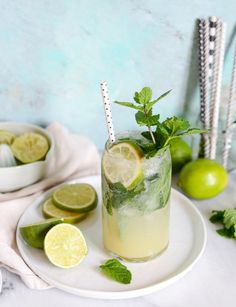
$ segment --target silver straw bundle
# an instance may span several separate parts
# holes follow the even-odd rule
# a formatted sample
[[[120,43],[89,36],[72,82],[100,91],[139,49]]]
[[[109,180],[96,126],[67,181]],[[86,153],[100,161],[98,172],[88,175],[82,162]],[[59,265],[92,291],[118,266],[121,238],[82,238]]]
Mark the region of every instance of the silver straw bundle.
[[[108,92],[107,82],[105,81],[101,83],[101,91],[103,100],[105,115],[108,132],[110,142],[113,143],[115,142],[115,138],[113,124],[111,112],[110,101],[109,97]]]
[[[199,70],[200,92],[200,118],[204,129],[208,129],[211,133],[203,135],[201,144],[203,145],[204,153],[205,158],[216,159],[216,148],[218,136],[218,128],[220,104],[221,95],[222,79],[224,56],[225,32],[225,25],[217,17],[213,16],[207,20],[201,19],[199,22]]]
[[[235,99],[236,85],[236,48],[235,46],[234,61],[230,89],[229,98],[227,106],[227,112],[226,125],[224,142],[223,153],[223,166],[227,169],[229,152],[231,147],[231,143],[233,132],[233,108],[233,103]]]

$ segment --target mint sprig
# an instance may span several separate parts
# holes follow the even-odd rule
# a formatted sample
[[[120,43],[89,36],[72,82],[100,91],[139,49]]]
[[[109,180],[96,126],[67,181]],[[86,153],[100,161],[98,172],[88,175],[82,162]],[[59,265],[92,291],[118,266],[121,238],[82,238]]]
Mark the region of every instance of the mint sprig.
[[[134,99],[134,103],[130,102],[125,102],[115,101],[115,103],[124,106],[137,110],[135,117],[136,121],[139,126],[146,126],[148,129],[148,131],[141,133],[146,139],[151,140],[157,150],[166,146],[169,145],[170,141],[173,139],[193,134],[205,133],[208,132],[207,130],[195,128],[191,128],[189,122],[182,118],[174,116],[166,119],[162,123],[160,120],[160,114],[153,115],[153,106],[159,101],[168,95],[172,90],[167,91],[156,99],[152,100],[152,91],[150,87],[145,87],[139,92],[135,92],[133,99]],[[155,153],[155,151],[151,150]],[[151,128],[154,127],[154,129]]]
[[[121,262],[114,258],[105,262],[104,264],[100,265],[100,268],[103,273],[110,278],[116,281],[124,284],[128,284],[131,282],[132,276],[131,272],[127,269],[128,268],[121,263]]]
[[[227,238],[232,238],[236,239],[236,209],[232,208],[228,208],[228,209],[220,211],[221,210],[214,210],[212,211],[212,215],[209,220],[213,223],[219,223],[223,225],[223,228],[217,229],[216,231],[218,234]]]

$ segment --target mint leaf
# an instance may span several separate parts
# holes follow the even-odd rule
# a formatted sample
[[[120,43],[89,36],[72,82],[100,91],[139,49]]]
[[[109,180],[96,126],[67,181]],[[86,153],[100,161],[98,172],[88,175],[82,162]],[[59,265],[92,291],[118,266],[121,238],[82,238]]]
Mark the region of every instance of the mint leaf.
[[[114,103],[124,106],[138,110],[140,110],[140,111],[144,109],[140,106],[137,106],[134,104],[130,102],[124,102],[114,101]]]
[[[204,129],[195,128],[191,128],[186,131],[181,133],[179,133],[175,136],[180,137],[191,135],[194,134],[206,133],[209,132],[208,130]]]
[[[162,124],[168,131],[170,135],[174,135],[179,131],[185,130],[189,128],[190,126],[189,122],[187,120],[174,116],[170,118],[167,118]]]
[[[132,277],[131,272],[127,269],[128,268],[121,263],[121,262],[114,258],[107,261],[102,265],[100,265],[100,268],[103,273],[108,277],[118,282],[125,284],[129,284],[131,281]]]
[[[139,97],[139,93],[137,92],[136,91],[133,98],[136,103],[140,104]]]
[[[146,109],[147,107],[147,111],[148,111],[152,108],[154,104],[158,102],[158,101],[162,99],[166,96],[172,91],[170,90],[166,92],[153,101],[151,101],[147,104]]]
[[[139,94],[139,103],[145,105],[152,99],[152,92],[151,88],[147,87],[144,87]]]
[[[236,209],[231,208],[224,210],[224,217],[223,222],[226,228],[226,229],[230,229],[232,226],[236,225]]]
[[[212,211],[212,215],[209,220],[212,222],[210,223],[223,223],[224,213],[224,211],[214,210]]]
[[[155,138],[159,147],[163,147],[167,145],[170,135],[169,137],[169,132],[160,122],[156,127]]]
[[[222,236],[228,238],[235,238],[235,230],[234,226],[230,227],[229,229],[225,228],[220,229],[216,230],[217,233]]]
[[[136,121],[140,126],[146,126],[150,127],[151,126],[155,126],[159,121],[160,116],[158,115],[152,115],[154,116],[147,114],[146,115],[142,112],[138,111],[135,115]]]
[[[146,132],[142,132],[141,135],[148,140],[150,140],[151,142],[152,138],[149,131],[144,131]]]

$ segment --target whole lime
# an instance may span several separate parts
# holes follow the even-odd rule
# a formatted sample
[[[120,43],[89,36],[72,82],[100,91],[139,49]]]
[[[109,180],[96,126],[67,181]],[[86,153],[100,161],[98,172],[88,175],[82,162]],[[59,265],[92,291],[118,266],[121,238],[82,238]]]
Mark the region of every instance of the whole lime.
[[[188,164],[184,166],[180,173],[178,184],[187,195],[193,198],[198,199],[207,199],[215,196],[222,192],[226,186],[228,177],[226,171],[221,164],[214,160],[207,159],[198,159],[194,161],[189,162]]]
[[[178,138],[177,139],[173,139],[170,143],[170,150],[172,161],[172,168],[175,173],[180,171],[185,164],[192,160],[192,151],[191,147],[182,139]]]

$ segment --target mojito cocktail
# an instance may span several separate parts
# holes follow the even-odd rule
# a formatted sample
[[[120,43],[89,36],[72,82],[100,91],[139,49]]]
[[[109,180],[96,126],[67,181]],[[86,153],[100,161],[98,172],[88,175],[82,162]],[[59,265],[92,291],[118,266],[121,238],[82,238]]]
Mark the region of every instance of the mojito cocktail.
[[[102,161],[102,192],[103,204],[102,208],[103,228],[103,240],[105,248],[116,255],[124,259],[131,261],[145,261],[153,258],[166,249],[168,245],[169,235],[169,214],[171,183],[171,158],[168,146],[161,149],[152,156],[145,156],[143,152],[143,146],[148,146],[148,140],[137,134],[118,138],[115,144],[107,142]]]
[[[103,239],[105,248],[121,258],[132,261],[145,261],[155,257],[167,248],[169,235],[169,215],[171,183],[171,158],[169,148],[173,140],[189,135],[206,132],[206,130],[191,128],[189,122],[182,118],[174,116],[161,120],[160,114],[153,114],[153,106],[169,94],[170,90],[153,100],[151,88],[145,87],[139,92],[134,92],[133,101],[115,101],[116,104],[136,110],[135,121],[144,130],[140,133],[128,133],[115,137],[110,109],[110,102],[105,81],[101,86],[104,103],[104,107],[109,135],[109,140],[105,147],[102,162],[102,194],[103,204],[102,208],[103,226]]]

